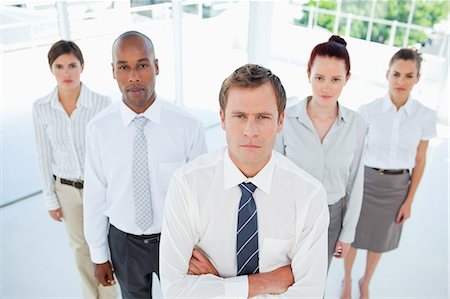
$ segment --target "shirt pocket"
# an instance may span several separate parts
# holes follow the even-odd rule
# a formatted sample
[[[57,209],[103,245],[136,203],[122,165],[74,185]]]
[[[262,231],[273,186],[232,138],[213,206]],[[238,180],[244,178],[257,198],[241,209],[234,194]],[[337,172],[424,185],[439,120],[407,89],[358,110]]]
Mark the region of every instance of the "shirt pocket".
[[[160,163],[158,169],[158,186],[163,193],[165,194],[167,191],[170,181],[171,178],[174,172],[180,167],[185,164],[185,160],[181,160],[179,161],[164,163]]]
[[[277,268],[291,263],[289,256],[292,245],[292,239],[285,239],[271,238],[265,237],[264,240],[263,246],[260,250],[260,272],[266,272],[274,270]]]

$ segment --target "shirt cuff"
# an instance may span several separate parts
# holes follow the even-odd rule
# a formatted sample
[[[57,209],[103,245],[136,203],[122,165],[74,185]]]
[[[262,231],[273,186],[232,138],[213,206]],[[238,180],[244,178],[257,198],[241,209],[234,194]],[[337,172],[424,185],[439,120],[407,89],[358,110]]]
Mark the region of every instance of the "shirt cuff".
[[[339,236],[339,240],[344,243],[353,243],[355,238],[355,231],[354,229],[351,233],[348,229],[342,228],[341,232]]]
[[[50,211],[51,210],[55,210],[60,208],[60,205],[58,200],[56,196],[57,195],[52,195],[54,196],[44,196],[44,200],[46,208]]]
[[[92,262],[96,264],[101,264],[106,263],[109,259],[108,250],[107,246],[102,246],[98,247],[94,247],[96,248],[89,247],[91,259]]]
[[[248,276],[236,276],[238,277],[234,277],[226,278],[225,281],[226,281],[225,286],[225,297],[230,298],[248,298]]]

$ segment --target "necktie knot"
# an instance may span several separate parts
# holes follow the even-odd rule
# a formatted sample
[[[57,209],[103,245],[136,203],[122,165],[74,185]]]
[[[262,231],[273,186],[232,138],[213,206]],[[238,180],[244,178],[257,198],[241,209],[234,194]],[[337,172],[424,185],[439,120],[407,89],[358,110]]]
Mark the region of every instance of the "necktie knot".
[[[142,116],[137,116],[137,117],[133,119],[133,122],[136,127],[140,130],[143,130],[148,120],[146,117]]]
[[[256,189],[257,187],[253,183],[249,182],[248,183],[244,182],[240,184],[239,185],[239,186],[243,195],[248,196],[252,195]]]

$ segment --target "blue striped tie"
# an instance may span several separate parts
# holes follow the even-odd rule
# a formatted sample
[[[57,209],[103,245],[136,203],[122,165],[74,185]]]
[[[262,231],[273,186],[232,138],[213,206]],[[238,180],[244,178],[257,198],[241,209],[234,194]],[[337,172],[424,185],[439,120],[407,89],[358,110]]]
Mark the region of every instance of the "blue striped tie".
[[[255,202],[253,198],[253,194],[256,188],[255,184],[249,183],[241,183],[239,186],[241,190],[242,194],[239,206],[238,216],[237,235],[237,275],[247,275],[259,272],[258,225],[257,218],[257,211]]]

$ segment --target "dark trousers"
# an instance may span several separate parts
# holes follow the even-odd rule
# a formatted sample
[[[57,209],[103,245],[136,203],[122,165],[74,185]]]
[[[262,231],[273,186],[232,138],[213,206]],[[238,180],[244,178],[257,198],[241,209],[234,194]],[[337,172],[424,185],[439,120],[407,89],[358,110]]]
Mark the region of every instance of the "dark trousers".
[[[345,206],[344,199],[341,198],[340,200],[332,205],[329,205],[330,221],[328,231],[328,270],[332,262],[333,257],[333,253],[335,252],[335,247],[339,237],[342,227],[343,219],[345,211]]]
[[[159,244],[160,234],[148,235],[133,235],[124,232],[111,225],[109,231],[108,239],[114,271],[119,283],[123,299],[131,299],[152,298],[151,290],[152,288],[152,273],[155,272],[159,276]]]

